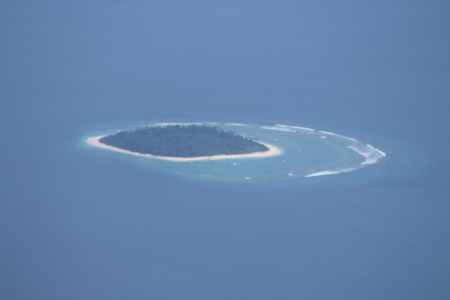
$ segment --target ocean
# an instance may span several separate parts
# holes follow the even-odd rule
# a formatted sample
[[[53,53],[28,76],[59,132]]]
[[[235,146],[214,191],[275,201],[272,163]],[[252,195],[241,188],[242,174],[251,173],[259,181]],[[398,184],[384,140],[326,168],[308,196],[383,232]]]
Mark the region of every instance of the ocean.
[[[450,4],[444,1],[380,1],[371,3],[356,1],[180,1],[41,1],[3,1],[0,5],[0,261],[0,299],[448,299],[450,295],[450,162],[448,158],[450,115]],[[260,128],[282,125],[312,128],[349,137],[386,153],[376,163],[339,174],[303,177],[307,174],[262,158],[247,166],[252,178],[224,163],[181,165],[123,155],[86,145],[85,138],[108,131],[161,122],[198,122],[251,124],[258,133],[281,143],[288,158],[304,164],[311,161],[310,173],[328,170],[328,161],[317,158],[323,148],[308,152],[310,159],[302,155],[310,144],[280,131]],[[342,164],[363,158],[346,146]],[[318,141],[331,142],[331,136]]]

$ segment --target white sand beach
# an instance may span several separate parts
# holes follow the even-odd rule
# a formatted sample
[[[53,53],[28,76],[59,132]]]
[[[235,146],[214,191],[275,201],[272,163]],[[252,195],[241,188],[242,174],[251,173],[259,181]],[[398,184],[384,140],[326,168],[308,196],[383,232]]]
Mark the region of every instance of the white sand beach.
[[[87,141],[88,144],[101,148],[127,154],[158,159],[180,162],[194,161],[199,160],[206,160],[229,159],[247,158],[258,157],[268,157],[275,156],[281,154],[281,151],[277,147],[264,143],[259,142],[269,148],[269,150],[262,152],[257,152],[249,154],[224,155],[220,155],[199,157],[175,157],[159,156],[148,154],[143,154],[122,149],[104,144],[99,141],[103,136],[96,136],[94,137],[90,137]]]

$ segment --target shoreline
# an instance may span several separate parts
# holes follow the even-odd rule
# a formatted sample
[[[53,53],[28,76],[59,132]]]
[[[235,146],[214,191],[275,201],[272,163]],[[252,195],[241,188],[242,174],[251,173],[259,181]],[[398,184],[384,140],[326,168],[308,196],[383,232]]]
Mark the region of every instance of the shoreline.
[[[87,142],[89,145],[101,148],[126,154],[158,159],[179,162],[191,161],[206,160],[232,159],[246,158],[269,157],[276,156],[281,154],[281,150],[274,146],[265,143],[257,142],[264,145],[270,149],[264,152],[258,152],[247,154],[218,155],[211,156],[195,157],[179,157],[159,156],[148,154],[144,154],[123,149],[101,143],[100,144],[99,140],[107,135],[103,135],[101,136],[96,136],[88,138]]]

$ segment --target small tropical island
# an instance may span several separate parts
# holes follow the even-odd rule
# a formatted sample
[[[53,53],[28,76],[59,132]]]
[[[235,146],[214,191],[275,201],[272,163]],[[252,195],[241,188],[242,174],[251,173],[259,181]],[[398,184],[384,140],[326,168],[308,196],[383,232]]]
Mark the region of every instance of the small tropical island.
[[[261,157],[278,155],[282,152],[277,148],[273,146],[259,142],[254,138],[245,137],[237,134],[231,131],[226,131],[219,128],[205,125],[171,125],[160,127],[149,127],[139,128],[133,131],[120,131],[113,135],[92,137],[88,139],[88,143],[95,146],[124,153],[175,161],[186,161],[210,159],[243,158],[246,157]]]

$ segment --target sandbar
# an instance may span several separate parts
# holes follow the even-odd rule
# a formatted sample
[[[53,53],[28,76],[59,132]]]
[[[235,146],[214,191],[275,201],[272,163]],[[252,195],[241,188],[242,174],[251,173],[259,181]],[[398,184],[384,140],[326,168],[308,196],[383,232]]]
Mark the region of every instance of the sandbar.
[[[144,157],[166,160],[171,161],[182,162],[202,160],[232,159],[247,158],[268,157],[275,156],[281,154],[280,149],[274,146],[265,143],[259,142],[269,148],[269,150],[262,152],[256,152],[248,154],[219,155],[198,157],[179,157],[159,156],[148,154],[144,154],[123,149],[104,144],[99,141],[102,138],[106,136],[104,135],[98,136],[91,137],[87,139],[87,143],[93,146],[122,153]]]

